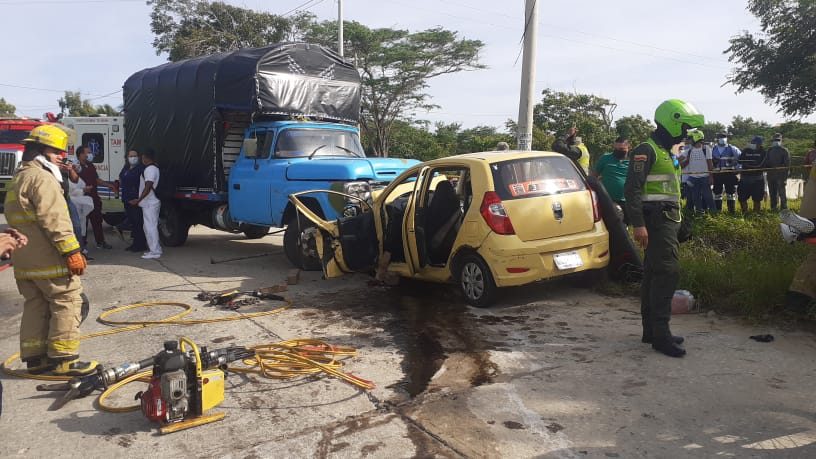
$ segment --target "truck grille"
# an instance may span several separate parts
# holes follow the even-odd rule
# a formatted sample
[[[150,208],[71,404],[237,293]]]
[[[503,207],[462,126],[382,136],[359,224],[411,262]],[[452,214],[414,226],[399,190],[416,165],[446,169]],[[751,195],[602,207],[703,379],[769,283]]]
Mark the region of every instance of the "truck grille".
[[[0,151],[0,176],[12,176],[15,170],[17,163],[16,156],[15,152]]]

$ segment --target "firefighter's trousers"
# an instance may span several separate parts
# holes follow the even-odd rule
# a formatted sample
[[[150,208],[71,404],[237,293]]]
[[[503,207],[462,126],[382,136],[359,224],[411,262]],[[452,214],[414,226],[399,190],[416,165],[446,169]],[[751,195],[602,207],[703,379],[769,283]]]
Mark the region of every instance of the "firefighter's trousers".
[[[56,360],[70,360],[79,356],[80,333],[79,329],[82,301],[81,297],[82,289],[81,282],[78,276],[72,275],[67,277],[37,280],[17,280],[18,290],[25,299],[20,331],[21,361],[44,356]]]

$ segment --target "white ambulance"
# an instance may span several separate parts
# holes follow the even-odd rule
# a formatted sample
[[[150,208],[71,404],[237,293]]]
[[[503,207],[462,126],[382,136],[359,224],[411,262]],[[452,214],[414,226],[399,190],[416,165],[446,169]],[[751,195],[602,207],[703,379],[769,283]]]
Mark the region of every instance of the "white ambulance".
[[[75,159],[75,148],[85,145],[93,155],[92,163],[96,166],[98,175],[102,180],[118,184],[119,174],[124,166],[126,152],[124,142],[124,116],[90,116],[86,117],[65,117],[60,121],[67,127],[73,129],[76,133],[73,143],[69,143],[67,153],[68,158]],[[105,222],[111,225],[116,225],[124,219],[124,208],[121,200],[115,197],[115,190],[99,185],[98,191],[103,203],[103,214]]]

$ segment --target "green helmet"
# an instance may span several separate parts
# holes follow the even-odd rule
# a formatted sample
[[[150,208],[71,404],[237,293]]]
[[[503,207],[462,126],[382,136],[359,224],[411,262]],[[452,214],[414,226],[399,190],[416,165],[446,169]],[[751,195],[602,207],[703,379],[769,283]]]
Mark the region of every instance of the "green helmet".
[[[663,126],[670,135],[676,138],[681,138],[686,134],[687,130],[702,127],[704,123],[704,116],[697,111],[691,104],[677,99],[669,99],[660,104],[656,109],[654,120],[658,125]]]
[[[699,129],[693,129],[688,132],[689,138],[692,139],[692,142],[695,143],[702,141],[705,137],[703,132]]]

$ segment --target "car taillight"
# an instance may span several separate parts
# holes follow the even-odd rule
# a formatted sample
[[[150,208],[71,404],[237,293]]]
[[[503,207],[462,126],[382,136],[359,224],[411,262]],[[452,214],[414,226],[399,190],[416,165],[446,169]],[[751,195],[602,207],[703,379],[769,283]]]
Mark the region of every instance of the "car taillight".
[[[591,197],[593,210],[593,214],[594,222],[597,222],[601,220],[601,215],[597,195],[595,191],[590,188]]]
[[[480,208],[480,212],[488,225],[493,231],[499,234],[508,235],[515,234],[515,231],[499,196],[494,191],[487,191],[484,196]]]

